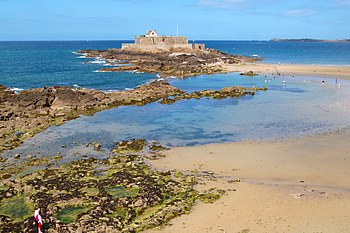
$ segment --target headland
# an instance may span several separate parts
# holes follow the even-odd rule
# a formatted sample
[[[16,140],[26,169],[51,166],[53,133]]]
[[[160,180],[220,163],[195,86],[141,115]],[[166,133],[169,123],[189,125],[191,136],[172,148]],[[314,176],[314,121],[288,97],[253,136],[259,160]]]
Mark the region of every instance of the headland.
[[[315,42],[332,43],[339,43],[350,42],[350,39],[313,39],[309,38],[295,39],[286,39],[278,38],[274,38],[269,41],[274,42]]]

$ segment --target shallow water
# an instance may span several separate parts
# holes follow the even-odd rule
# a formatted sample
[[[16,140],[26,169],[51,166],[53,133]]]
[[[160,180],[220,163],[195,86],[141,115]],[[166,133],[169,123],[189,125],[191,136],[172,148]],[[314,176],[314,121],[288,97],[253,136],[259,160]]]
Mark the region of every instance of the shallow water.
[[[222,100],[205,99],[197,100],[183,100],[171,105],[164,105],[157,103],[152,103],[142,107],[132,106],[124,107],[103,111],[91,116],[83,116],[58,127],[51,127],[47,130],[26,141],[23,145],[12,151],[3,152],[5,156],[12,156],[16,153],[36,155],[52,155],[58,152],[71,156],[92,155],[97,153],[89,148],[85,148],[85,144],[94,141],[101,142],[103,148],[107,151],[112,148],[115,142],[135,138],[144,138],[148,140],[155,140],[165,145],[172,146],[183,146],[247,140],[270,140],[307,135],[312,135],[340,129],[350,126],[350,82],[341,80],[341,89],[336,85],[334,79],[325,79],[324,85],[321,78],[301,77],[279,77],[275,78],[259,76],[253,77],[247,77],[234,74],[202,76],[183,79],[172,79],[171,84],[187,91],[191,91],[207,89],[219,89],[225,86],[239,85],[244,87],[259,86],[267,86],[270,90],[258,92],[255,96],[247,96],[234,99],[230,98]],[[67,146],[62,148],[62,144]]]

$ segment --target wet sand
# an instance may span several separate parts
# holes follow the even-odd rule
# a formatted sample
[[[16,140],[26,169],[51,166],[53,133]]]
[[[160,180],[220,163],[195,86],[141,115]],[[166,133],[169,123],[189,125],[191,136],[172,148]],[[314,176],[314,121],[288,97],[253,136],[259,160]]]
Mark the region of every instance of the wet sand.
[[[350,128],[342,131],[329,134],[270,142],[242,142],[223,144],[214,144],[195,147],[184,147],[174,148],[166,153],[166,158],[152,162],[156,168],[165,169],[178,169],[185,172],[194,170],[215,172],[216,181],[207,181],[197,186],[198,190],[207,189],[213,187],[226,190],[226,194],[216,202],[212,204],[197,203],[191,213],[172,220],[171,225],[159,230],[151,230],[147,233],[162,232],[228,232],[297,232],[350,232],[350,153]],[[299,75],[323,77],[330,77],[350,80],[350,67],[336,66],[282,65],[258,63],[254,64],[229,65],[225,67],[228,71],[252,71],[266,75],[294,75]],[[240,182],[228,182],[239,178]]]
[[[186,147],[174,148],[166,153],[166,158],[152,162],[155,167],[163,169],[178,169],[184,171],[192,171],[196,169],[203,171],[213,171],[217,177],[216,181],[208,181],[204,184],[198,185],[198,189],[213,187],[228,190],[224,196],[213,204],[198,203],[190,214],[182,216],[172,221],[170,225],[161,230],[152,230],[146,232],[350,232],[350,168],[349,144],[350,130],[326,135],[274,142],[243,142],[224,144],[214,144],[195,147]],[[229,183],[228,181],[240,178],[240,182]]]
[[[316,65],[310,65],[288,64],[276,64],[254,63],[242,63],[240,64],[231,64],[229,65],[225,64],[221,65],[229,72],[242,72],[253,71],[259,74],[269,75],[276,76],[280,73],[280,75],[309,76],[325,77],[332,78],[336,78],[350,80],[350,66],[342,66],[334,65],[336,66]]]

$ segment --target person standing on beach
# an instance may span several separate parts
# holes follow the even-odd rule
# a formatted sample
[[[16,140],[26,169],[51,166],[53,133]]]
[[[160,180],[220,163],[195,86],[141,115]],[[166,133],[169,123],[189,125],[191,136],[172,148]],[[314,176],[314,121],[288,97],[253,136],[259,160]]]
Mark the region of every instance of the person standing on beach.
[[[41,229],[43,224],[42,218],[41,215],[41,209],[39,208],[35,210],[34,213],[34,217],[36,221],[38,229],[38,233],[42,233]]]

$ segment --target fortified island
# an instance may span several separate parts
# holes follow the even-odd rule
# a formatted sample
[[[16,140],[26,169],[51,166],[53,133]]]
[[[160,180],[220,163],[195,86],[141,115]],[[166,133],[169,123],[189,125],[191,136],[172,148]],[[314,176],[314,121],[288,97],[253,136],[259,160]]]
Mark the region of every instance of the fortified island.
[[[205,44],[188,44],[188,36],[158,36],[156,30],[149,30],[143,35],[136,36],[134,44],[126,43],[122,43],[122,49],[142,50],[151,51],[159,50],[168,51],[172,49],[190,49],[205,50]]]
[[[93,50],[83,50],[79,52],[87,57],[106,61],[112,67],[102,68],[98,71],[105,72],[120,72],[124,71],[141,72],[156,73],[163,77],[175,76],[176,77],[182,77],[226,72],[222,65],[225,64],[235,64],[245,62],[253,62],[259,60],[259,58],[253,58],[237,55],[226,54],[218,50],[205,48],[205,44],[189,44],[187,36],[159,36],[155,30],[148,30],[146,35],[136,36],[135,43],[123,43],[121,49]],[[122,64],[128,64],[123,66]]]

